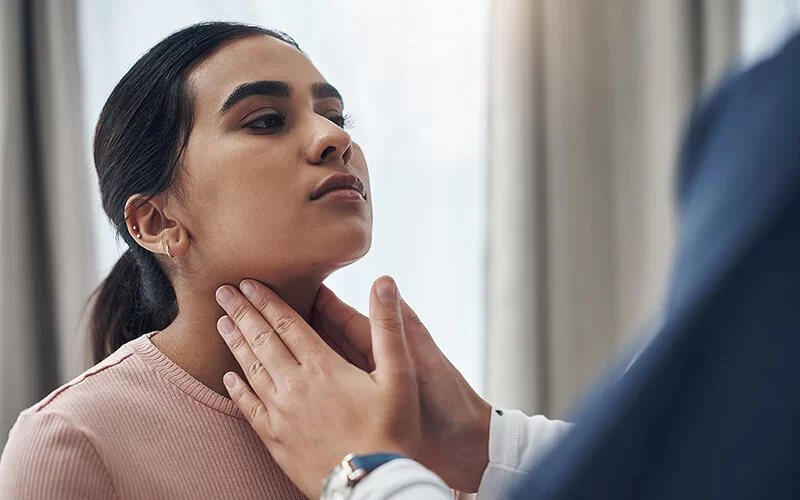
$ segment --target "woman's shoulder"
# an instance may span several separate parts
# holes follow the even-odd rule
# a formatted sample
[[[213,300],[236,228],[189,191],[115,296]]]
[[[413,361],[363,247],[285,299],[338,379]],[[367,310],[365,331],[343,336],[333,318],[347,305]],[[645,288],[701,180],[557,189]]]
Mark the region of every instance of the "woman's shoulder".
[[[0,461],[0,497],[24,499],[32,498],[115,498],[113,482],[101,455],[88,435],[64,416],[50,411],[29,412],[21,414],[10,434]]]
[[[113,395],[118,394],[120,389],[129,382],[129,375],[139,370],[133,357],[134,351],[126,344],[103,360],[68,382],[57,388],[33,406],[23,411],[22,415],[40,413],[57,413],[66,416],[82,412],[94,400],[100,399],[110,404],[115,399]]]
[[[95,426],[137,402],[131,395],[132,389],[140,386],[152,376],[144,363],[136,357],[133,345],[140,339],[136,339],[120,348],[105,359],[56,389],[34,405],[22,411],[14,427],[35,427],[39,425],[47,425],[56,420],[68,422],[79,428]]]
[[[0,461],[0,497],[17,498],[55,498],[67,491],[86,497],[110,498],[115,494],[98,445],[97,431],[108,409],[120,404],[119,394],[129,378],[138,369],[133,363],[131,350],[123,347],[104,360],[55,390],[46,397],[20,414],[10,433]],[[47,480],[43,480],[43,471],[49,471],[45,474]]]

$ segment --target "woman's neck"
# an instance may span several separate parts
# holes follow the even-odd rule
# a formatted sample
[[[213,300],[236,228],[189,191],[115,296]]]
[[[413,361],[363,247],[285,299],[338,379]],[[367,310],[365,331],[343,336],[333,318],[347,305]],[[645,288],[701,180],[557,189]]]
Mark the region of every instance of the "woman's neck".
[[[227,397],[228,394],[222,382],[223,374],[229,371],[235,371],[244,377],[243,371],[222,339],[216,328],[217,320],[225,313],[215,300],[215,292],[218,285],[193,286],[177,286],[176,291],[180,312],[174,321],[166,328],[152,338],[154,345],[179,366],[196,379],[216,392]],[[319,288],[324,278],[296,280],[282,284],[271,284],[271,288],[292,308],[308,321]]]

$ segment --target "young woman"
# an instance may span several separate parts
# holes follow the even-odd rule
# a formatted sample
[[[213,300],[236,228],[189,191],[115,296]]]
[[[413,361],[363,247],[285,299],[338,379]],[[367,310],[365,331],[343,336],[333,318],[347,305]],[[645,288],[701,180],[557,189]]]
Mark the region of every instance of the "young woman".
[[[240,368],[217,331],[217,319],[224,313],[215,302],[215,290],[224,283],[238,284],[246,276],[268,284],[307,321],[321,283],[330,273],[364,256],[371,244],[372,214],[367,166],[362,153],[346,132],[342,98],[287,35],[258,27],[227,23],[206,23],[185,28],[155,45],[123,77],[106,102],[95,131],[94,156],[105,211],[129,247],[98,290],[91,320],[91,337],[95,366],[22,414],[11,433],[0,466],[0,496],[7,498],[270,498],[286,500],[305,498],[277,466],[223,386],[223,373]]]
[[[95,366],[20,415],[0,460],[0,498],[218,498],[299,499],[305,496],[277,465],[256,432],[224,387],[223,375],[232,370],[243,379],[271,368],[254,362],[242,369],[221,335],[246,315],[246,306],[231,310],[223,295],[237,285],[246,295],[247,277],[267,285],[299,316],[285,330],[307,324],[352,364],[369,372],[372,368],[369,320],[339,301],[321,284],[328,275],[365,255],[371,245],[372,213],[367,165],[361,151],[346,132],[342,97],[320,74],[291,38],[281,33],[247,25],[214,22],[187,27],[157,44],[130,69],[113,91],[100,116],[95,135],[94,156],[105,211],[129,247],[97,291],[89,329]],[[481,483],[492,499],[499,485],[509,485],[521,458],[514,450],[489,446],[489,433],[523,435],[541,451],[563,430],[562,424],[539,418],[527,427],[521,413],[494,411],[469,385],[438,348],[413,311],[402,302],[403,323],[419,389],[419,410],[420,440],[416,458],[456,490],[475,492]],[[303,483],[304,491],[316,495],[318,484]],[[330,423],[334,417],[326,415],[312,422]]]

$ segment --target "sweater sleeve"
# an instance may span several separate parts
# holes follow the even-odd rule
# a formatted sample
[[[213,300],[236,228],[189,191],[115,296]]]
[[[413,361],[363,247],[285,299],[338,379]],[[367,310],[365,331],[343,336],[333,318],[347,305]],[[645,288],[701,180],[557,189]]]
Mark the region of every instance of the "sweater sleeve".
[[[111,479],[99,454],[86,434],[56,413],[42,411],[22,413],[11,432],[0,461],[0,498],[11,498],[24,500],[57,498],[67,500],[89,498],[112,498],[116,496]]]

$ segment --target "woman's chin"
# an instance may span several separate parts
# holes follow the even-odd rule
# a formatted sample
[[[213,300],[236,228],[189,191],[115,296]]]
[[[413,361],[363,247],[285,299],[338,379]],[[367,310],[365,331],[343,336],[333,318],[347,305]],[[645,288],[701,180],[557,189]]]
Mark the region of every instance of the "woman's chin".
[[[331,267],[338,269],[352,264],[364,257],[368,252],[371,246],[371,238],[355,244],[355,242],[351,240],[350,242],[343,241],[340,243],[354,243],[350,245],[343,245],[334,252],[329,255],[329,259],[324,259],[330,263]]]
[[[371,227],[366,227],[362,225],[350,225],[335,231],[325,231],[326,234],[319,234],[320,238],[316,241],[309,245],[309,248],[318,249],[315,252],[321,259],[346,265],[353,263],[366,255],[371,248],[372,238]]]

